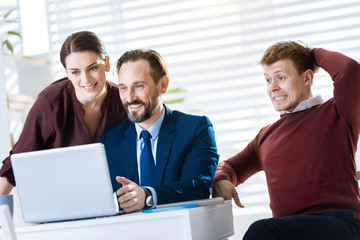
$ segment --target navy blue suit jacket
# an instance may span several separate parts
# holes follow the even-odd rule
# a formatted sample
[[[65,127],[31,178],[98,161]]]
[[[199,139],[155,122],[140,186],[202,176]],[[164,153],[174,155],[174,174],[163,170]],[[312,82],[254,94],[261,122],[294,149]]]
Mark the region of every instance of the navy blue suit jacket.
[[[212,124],[206,116],[196,116],[187,114],[177,111],[172,111],[165,106],[165,116],[159,134],[156,158],[156,170],[155,183],[153,187],[156,191],[158,198],[158,204],[207,198],[209,197],[209,189],[212,183],[219,159],[215,139],[214,132]],[[102,141],[105,146],[111,178],[114,190],[115,192],[122,186],[115,179],[116,176],[122,176],[130,180],[139,184],[138,167],[136,149],[136,132],[134,123],[127,119],[105,132]]]

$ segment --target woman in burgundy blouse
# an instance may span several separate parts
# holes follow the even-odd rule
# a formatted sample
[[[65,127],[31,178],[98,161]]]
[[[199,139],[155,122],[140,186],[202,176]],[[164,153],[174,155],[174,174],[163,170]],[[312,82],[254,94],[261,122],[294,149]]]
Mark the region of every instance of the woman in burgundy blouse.
[[[9,194],[15,184],[10,158],[11,154],[16,153],[85,144],[100,142],[103,132],[126,118],[126,113],[120,101],[117,85],[106,80],[106,74],[110,69],[109,58],[101,41],[94,33],[85,31],[72,34],[64,41],[60,54],[60,58],[67,74],[67,78],[62,79],[50,85],[39,94],[36,101],[30,111],[28,115],[21,134],[17,142],[14,146],[9,155],[3,162],[0,172],[0,195]]]

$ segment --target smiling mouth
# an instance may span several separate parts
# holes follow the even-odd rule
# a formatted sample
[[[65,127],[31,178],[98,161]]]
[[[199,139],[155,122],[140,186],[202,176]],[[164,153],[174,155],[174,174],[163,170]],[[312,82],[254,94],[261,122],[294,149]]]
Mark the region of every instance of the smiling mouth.
[[[95,87],[97,83],[92,84],[94,85],[88,86],[84,86],[82,87],[86,90],[89,90]]]
[[[130,110],[137,110],[143,106],[143,104],[129,104],[128,107]]]
[[[124,106],[129,112],[134,111],[138,111],[144,107],[145,105],[144,103],[138,100],[132,102],[131,103],[127,102],[123,104]]]

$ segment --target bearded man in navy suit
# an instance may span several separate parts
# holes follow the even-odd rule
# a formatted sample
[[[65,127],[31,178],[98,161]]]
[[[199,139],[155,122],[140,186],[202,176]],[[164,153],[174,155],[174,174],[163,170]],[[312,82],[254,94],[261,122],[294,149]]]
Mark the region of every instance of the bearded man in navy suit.
[[[105,132],[102,141],[105,146],[113,187],[117,194],[120,207],[126,212],[130,212],[142,209],[147,209],[159,204],[208,198],[210,194],[210,188],[219,161],[212,122],[205,116],[197,116],[171,110],[162,103],[162,96],[168,88],[169,80],[167,69],[164,61],[160,54],[153,50],[132,50],[123,54],[117,62],[118,82],[120,97],[128,115],[128,119]],[[155,166],[153,171],[141,167],[141,156],[145,142],[140,133],[146,129],[150,135],[152,161]],[[153,181],[149,184],[142,180],[148,170],[153,174]]]

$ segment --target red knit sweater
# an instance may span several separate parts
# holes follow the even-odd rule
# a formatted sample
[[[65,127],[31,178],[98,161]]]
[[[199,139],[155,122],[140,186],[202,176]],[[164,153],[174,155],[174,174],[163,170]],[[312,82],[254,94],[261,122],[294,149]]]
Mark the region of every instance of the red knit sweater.
[[[282,115],[278,121],[263,128],[244,150],[227,160],[219,164],[214,181],[225,179],[229,180],[236,186],[242,183],[248,178],[261,170],[265,171],[270,198],[270,206],[274,217],[335,211],[348,209],[352,210],[356,218],[360,221],[360,197],[359,188],[356,176],[355,155],[360,129],[360,64],[354,60],[336,52],[328,51],[324,49],[313,49],[316,63],[330,74],[334,82],[334,97],[322,104],[303,111]]]

